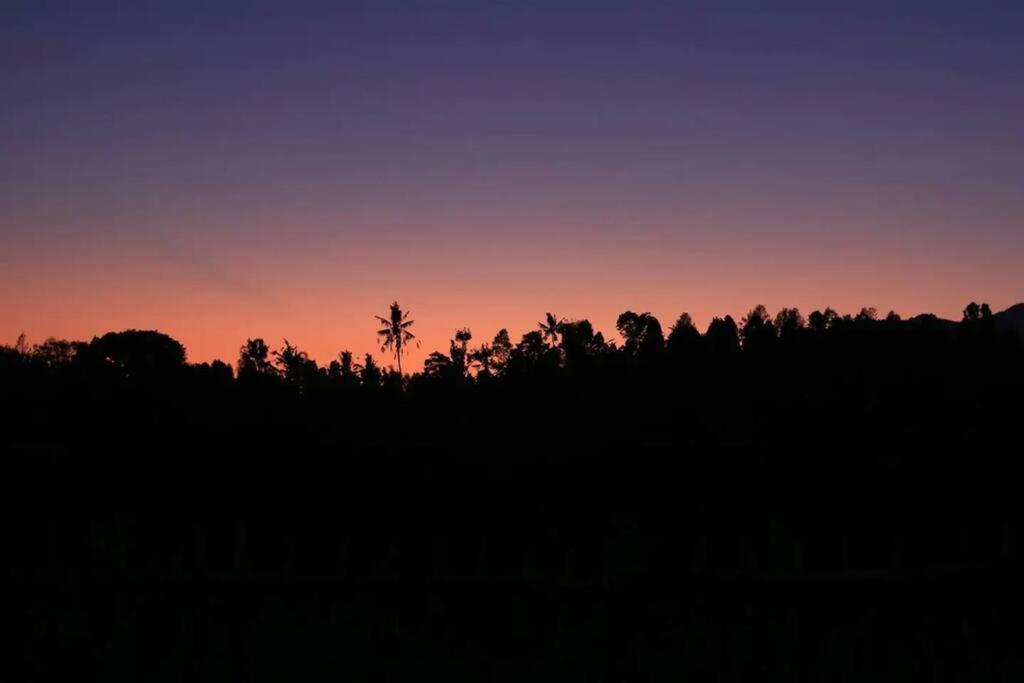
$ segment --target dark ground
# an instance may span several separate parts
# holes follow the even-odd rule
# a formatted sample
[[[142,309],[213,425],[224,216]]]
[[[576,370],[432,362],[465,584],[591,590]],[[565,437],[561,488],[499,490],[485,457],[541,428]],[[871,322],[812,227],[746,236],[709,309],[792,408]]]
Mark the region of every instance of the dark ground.
[[[665,680],[1002,681],[1024,677],[1024,601],[1019,587],[1024,551],[1019,459],[1024,362],[1018,345],[1002,338],[947,331],[885,333],[877,322],[870,333],[722,354],[703,349],[622,360],[622,352],[518,369],[484,381],[455,376],[419,377],[406,387],[289,383],[289,379],[225,378],[196,367],[139,371],[85,365],[83,357],[58,369],[8,357],[2,376],[5,449],[3,484],[4,617],[10,627],[5,680],[271,680],[626,681]]]

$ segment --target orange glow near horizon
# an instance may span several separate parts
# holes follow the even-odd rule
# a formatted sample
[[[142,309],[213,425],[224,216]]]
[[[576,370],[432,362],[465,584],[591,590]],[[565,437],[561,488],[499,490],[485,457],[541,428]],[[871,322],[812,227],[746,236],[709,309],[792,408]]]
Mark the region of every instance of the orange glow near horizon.
[[[955,320],[968,300],[988,301],[997,311],[1024,299],[1024,282],[1010,250],[963,257],[953,244],[931,253],[891,247],[881,255],[852,247],[742,251],[707,240],[687,246],[667,240],[629,240],[607,235],[590,238],[586,250],[567,242],[546,245],[524,241],[479,246],[367,244],[358,249],[328,242],[280,249],[258,244],[225,252],[200,244],[193,253],[180,243],[174,250],[92,244],[43,251],[30,260],[6,263],[10,273],[0,294],[0,340],[10,344],[23,331],[31,344],[50,336],[77,340],[127,328],[158,329],[185,344],[190,361],[236,360],[239,347],[250,337],[263,337],[273,349],[287,339],[324,365],[345,348],[358,354],[372,353],[386,365],[391,361],[376,344],[374,315],[383,315],[392,299],[411,311],[420,345],[410,348],[403,367],[415,372],[430,351],[446,351],[456,328],[470,327],[476,343],[489,340],[503,326],[515,340],[536,326],[547,310],[569,319],[587,318],[609,339],[618,339],[613,322],[626,309],[654,312],[666,329],[686,310],[702,331],[713,316],[729,313],[737,319],[758,302],[772,310],[795,305],[805,313],[827,306],[849,313],[867,305],[906,316],[929,311]]]

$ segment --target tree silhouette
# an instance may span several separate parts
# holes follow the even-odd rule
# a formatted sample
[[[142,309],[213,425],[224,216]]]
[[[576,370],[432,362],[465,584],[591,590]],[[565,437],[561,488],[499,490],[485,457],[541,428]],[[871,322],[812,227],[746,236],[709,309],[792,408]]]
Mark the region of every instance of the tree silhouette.
[[[379,388],[383,381],[383,373],[371,354],[366,354],[363,365],[356,368],[359,372],[361,382],[363,387],[373,389]]]
[[[595,332],[589,320],[583,319],[578,321],[562,322],[562,341],[561,345],[567,364],[573,363],[585,358],[601,354],[606,349],[603,335]]]
[[[522,369],[526,369],[535,367],[545,355],[549,349],[546,345],[543,336],[541,332],[535,330],[523,334],[521,340],[515,347],[510,356],[509,364],[517,366]]]
[[[354,368],[353,355],[351,351],[347,350],[339,351],[339,360],[340,372],[342,376],[355,375]]]
[[[857,315],[854,320],[859,323],[868,323],[877,321],[878,316],[876,308],[872,307],[863,307]]]
[[[564,321],[561,327],[562,337],[560,346],[566,364],[568,365],[586,356],[593,338],[593,329],[588,320],[580,321]]]
[[[553,313],[548,312],[544,322],[539,322],[538,326],[544,340],[548,342],[553,347],[558,343],[562,328],[563,320],[558,318]]]
[[[90,351],[99,357],[122,368],[129,373],[165,372],[183,366],[186,358],[185,348],[177,341],[165,334],[155,331],[127,330],[122,332],[114,332],[108,333],[99,338],[94,338],[90,344]]]
[[[797,308],[783,308],[776,315],[774,324],[780,339],[784,343],[789,343],[797,339],[806,326],[804,319],[800,312]]]
[[[986,303],[978,304],[972,300],[964,309],[959,332],[961,337],[975,346],[987,340],[989,341],[995,330],[995,325],[993,316],[990,306]]]
[[[428,354],[424,361],[424,374],[431,377],[441,377],[447,375],[452,365],[452,359],[447,355],[439,351],[435,351]]]
[[[35,345],[32,351],[32,355],[39,359],[47,365],[52,366],[62,365],[70,362],[74,359],[76,352],[75,345],[66,340],[50,337],[42,343]]]
[[[329,376],[333,379],[337,380],[347,385],[353,385],[358,383],[358,373],[359,365],[355,364],[352,352],[348,350],[344,350],[338,353],[338,359],[331,362],[329,369]]]
[[[229,381],[234,378],[234,373],[232,367],[226,362],[219,360],[215,360],[210,363],[210,371],[212,376],[222,382]]]
[[[660,322],[648,312],[638,314],[631,311],[626,311],[618,316],[616,327],[624,339],[625,343],[625,351],[630,355],[637,355],[648,356],[663,350],[665,342]]]
[[[674,354],[681,354],[691,352],[700,344],[700,334],[694,325],[689,314],[684,312],[671,327],[667,340],[667,349]]]
[[[311,382],[315,380],[318,370],[316,362],[308,358],[308,355],[297,347],[292,345],[285,338],[283,347],[279,350],[274,350],[273,355],[280,369],[281,376],[290,384],[302,391],[306,390]]]
[[[468,344],[472,337],[471,331],[467,328],[463,328],[455,332],[455,336],[450,345],[450,355],[453,366],[457,369],[459,376],[465,376],[470,361],[468,348]]]
[[[714,317],[710,323],[705,336],[708,348],[714,353],[730,353],[739,351],[740,347],[738,328],[734,320],[729,314],[722,318]]]
[[[494,337],[491,343],[491,349],[492,355],[490,363],[492,369],[496,372],[502,372],[505,368],[508,362],[513,349],[509,334],[507,329],[502,328]]]
[[[247,343],[240,348],[238,364],[238,373],[239,377],[275,375],[276,371],[269,357],[270,350],[262,338],[247,339]]]
[[[469,353],[469,358],[478,373],[478,377],[488,377],[492,375],[492,370],[494,366],[495,352],[492,344],[487,343],[483,343]]]
[[[384,326],[376,332],[382,340],[381,351],[392,351],[397,362],[399,375],[402,373],[401,359],[407,344],[416,337],[409,329],[414,323],[413,319],[409,320],[410,311],[403,312],[397,301],[391,304],[388,317],[374,316]]]
[[[740,327],[740,339],[744,350],[754,352],[763,351],[771,347],[776,339],[776,331],[772,319],[763,305],[758,305],[749,311],[742,321]]]
[[[454,379],[461,379],[466,377],[470,361],[474,359],[475,352],[469,352],[468,343],[473,338],[469,329],[464,328],[457,331],[451,341],[448,355],[435,351],[428,355],[424,362],[424,373],[429,376],[436,377],[446,377]],[[489,364],[489,358],[485,361]]]
[[[13,348],[16,353],[22,356],[27,356],[30,352],[30,348],[28,344],[26,336],[24,332],[21,332],[18,337]]]

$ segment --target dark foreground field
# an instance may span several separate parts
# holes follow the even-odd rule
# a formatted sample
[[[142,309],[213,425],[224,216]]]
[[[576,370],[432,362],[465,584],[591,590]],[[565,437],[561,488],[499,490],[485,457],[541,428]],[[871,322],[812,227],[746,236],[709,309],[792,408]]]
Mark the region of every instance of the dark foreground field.
[[[810,333],[757,348],[586,352],[564,349],[550,364],[542,357],[482,379],[448,371],[406,381],[272,376],[231,378],[202,365],[161,368],[79,358],[55,365],[9,354],[2,367],[5,448],[2,517],[6,680],[335,680],[594,681],[675,680],[1020,680],[1024,672],[1024,602],[1019,585],[1024,563],[1024,513],[1019,462],[1024,358],[1014,338],[978,326],[922,329],[871,321],[843,332]]]

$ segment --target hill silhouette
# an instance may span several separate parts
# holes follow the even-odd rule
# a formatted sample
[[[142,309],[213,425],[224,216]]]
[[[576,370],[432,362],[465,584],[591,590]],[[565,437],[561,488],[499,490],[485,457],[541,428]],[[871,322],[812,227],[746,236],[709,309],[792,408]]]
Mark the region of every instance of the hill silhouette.
[[[1006,309],[998,313],[994,314],[993,318],[997,328],[1006,331],[1011,331],[1016,334],[1019,338],[1024,338],[1024,303],[1020,303]]]
[[[184,345],[158,331],[117,331],[86,341],[49,340],[0,348],[0,416],[5,454],[4,527],[7,617],[16,628],[8,663],[12,680],[279,680],[443,678],[449,680],[673,680],[715,673],[718,680],[893,680],[942,671],[963,681],[1024,674],[1016,646],[1022,603],[1016,580],[1024,566],[1024,530],[1015,429],[1024,410],[1023,304],[998,313],[972,301],[960,321],[859,312],[765,310],[717,318],[701,333],[685,313],[667,327],[647,312],[625,311],[607,338],[588,322],[545,313],[534,330],[479,340],[468,328],[454,330],[449,347],[430,354],[422,369],[406,376],[344,351],[323,367],[290,341],[241,340],[237,362],[187,363]],[[415,338],[415,320],[396,303],[378,320],[383,352],[398,358]]]

